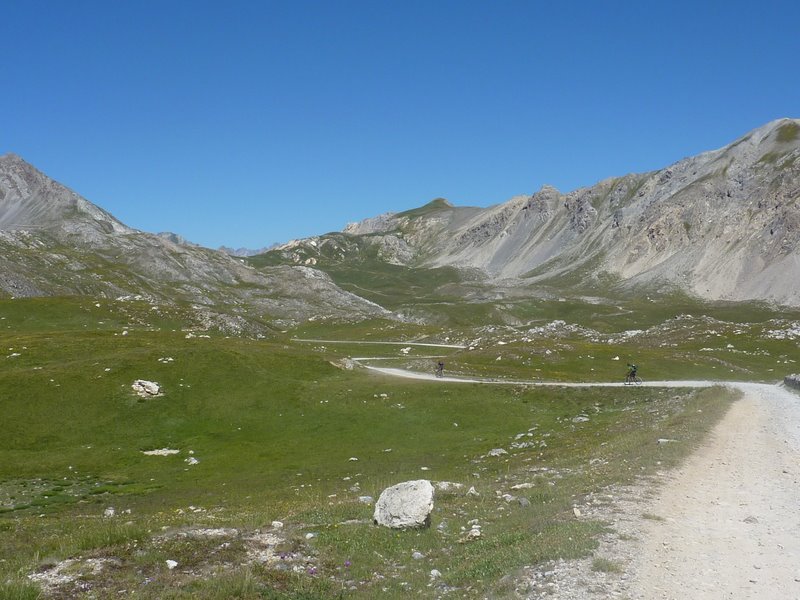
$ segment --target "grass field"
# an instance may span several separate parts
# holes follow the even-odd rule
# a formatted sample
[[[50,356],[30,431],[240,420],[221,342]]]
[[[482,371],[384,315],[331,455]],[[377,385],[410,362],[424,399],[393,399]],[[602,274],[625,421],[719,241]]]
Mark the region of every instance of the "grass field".
[[[455,329],[387,322],[350,325],[312,324],[265,341],[183,330],[180,311],[84,298],[0,301],[0,406],[3,416],[0,443],[0,597],[262,598],[433,597],[452,589],[462,598],[498,593],[501,578],[522,566],[589,554],[607,524],[574,517],[571,507],[587,494],[677,464],[727,408],[732,397],[724,390],[576,389],[405,381],[335,367],[343,357],[367,354],[422,368],[434,362],[420,355],[445,354],[449,370],[492,377],[602,380],[622,377],[614,354],[646,356],[647,364],[662,364],[666,376],[713,375],[720,359],[742,370],[742,378],[767,378],[781,355],[787,361],[796,342],[735,333],[745,326],[698,320],[695,339],[676,347],[655,345],[652,338],[601,342],[574,331],[563,337],[542,335],[522,341],[519,328]],[[455,491],[438,492],[430,529],[396,532],[372,526],[372,499],[393,483],[420,478],[461,484]],[[465,350],[414,348],[404,355],[398,347],[293,342],[292,337],[465,342]],[[140,399],[130,389],[135,378],[157,381],[164,391],[160,397]],[[650,334],[666,341],[682,335],[667,328]],[[767,351],[755,358],[730,352],[729,343],[746,352]],[[466,534],[477,521],[482,536],[468,541]],[[690,369],[680,353],[704,359]],[[143,454],[160,448],[178,451],[163,457]],[[719,355],[701,351],[712,337]],[[657,438],[679,439],[680,444],[656,445]],[[748,325],[755,332],[770,328],[764,322]],[[612,323],[602,333],[614,334]]]

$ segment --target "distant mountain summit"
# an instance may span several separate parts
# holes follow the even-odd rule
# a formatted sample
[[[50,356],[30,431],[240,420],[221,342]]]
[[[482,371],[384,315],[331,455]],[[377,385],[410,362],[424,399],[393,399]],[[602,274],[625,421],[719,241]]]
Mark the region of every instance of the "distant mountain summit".
[[[278,244],[274,244],[270,246],[257,249],[253,249],[241,247],[236,249],[225,246],[218,247],[218,250],[233,257],[247,257],[259,255],[269,251],[278,246]]]
[[[313,317],[348,319],[387,314],[382,308],[336,286],[325,273],[306,267],[276,265],[255,269],[223,253],[193,245],[175,234],[154,235],[127,227],[108,213],[42,173],[16,155],[8,154],[0,157],[0,295],[16,296],[89,295],[108,298],[137,297],[155,302],[188,305],[198,323],[231,332],[259,331],[274,327],[282,327]]]
[[[15,154],[6,154],[0,157],[0,230],[40,230],[70,232],[90,236],[96,233],[112,233],[125,234],[133,231],[111,215],[62,185],[49,178]]]
[[[800,120],[779,118],[719,149],[688,158],[658,171],[612,178],[566,194],[548,185],[530,196],[520,196],[490,208],[455,207],[440,198],[416,210],[378,216],[349,226],[342,233],[296,241],[275,251],[285,262],[340,264],[358,260],[356,255],[373,256],[389,264],[418,268],[455,267],[483,275],[487,281],[551,286],[592,291],[600,285],[617,289],[682,290],[704,299],[763,300],[800,306]]]

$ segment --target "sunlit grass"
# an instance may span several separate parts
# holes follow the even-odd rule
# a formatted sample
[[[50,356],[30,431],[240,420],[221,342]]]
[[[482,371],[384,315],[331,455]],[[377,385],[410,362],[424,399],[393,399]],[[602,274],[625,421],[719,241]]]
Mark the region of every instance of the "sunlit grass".
[[[498,579],[524,565],[589,555],[606,524],[574,518],[572,507],[577,497],[678,464],[727,407],[730,398],[722,390],[579,389],[417,382],[340,369],[330,363],[347,355],[332,345],[296,344],[287,339],[191,338],[169,326],[132,326],[112,305],[101,315],[81,303],[62,306],[53,303],[24,312],[17,305],[1,314],[16,330],[7,345],[20,350],[0,376],[5,435],[0,443],[0,578],[21,595],[36,590],[19,576],[70,558],[114,557],[120,563],[89,579],[100,595],[135,586],[141,598],[303,597],[398,597],[430,593],[432,569],[442,573],[436,584],[452,586],[476,597],[489,594]],[[420,478],[461,483],[462,492],[437,496],[431,529],[397,532],[372,526],[372,506],[358,500],[400,481]],[[299,571],[281,571],[248,561],[247,536],[270,529],[274,520],[285,522],[280,549],[305,557]],[[513,358],[522,350],[510,344],[448,357],[448,368],[490,372],[510,362],[506,375],[521,378],[530,369]],[[129,387],[138,377],[160,382],[164,396],[142,400]],[[201,528],[236,528],[234,538],[181,537],[181,530]],[[414,326],[386,332],[384,323],[372,330],[376,338],[415,330]],[[178,455],[145,456],[143,450],[174,447]],[[465,535],[475,520],[481,525],[482,537],[468,540]],[[493,448],[506,448],[507,455],[487,457]],[[678,439],[679,443],[657,444],[659,438]],[[532,485],[515,492],[511,488],[519,482]],[[167,569],[166,560],[174,560],[180,567]],[[514,495],[505,501],[496,491]],[[42,309],[43,324],[33,317]],[[472,486],[480,496],[465,495]]]

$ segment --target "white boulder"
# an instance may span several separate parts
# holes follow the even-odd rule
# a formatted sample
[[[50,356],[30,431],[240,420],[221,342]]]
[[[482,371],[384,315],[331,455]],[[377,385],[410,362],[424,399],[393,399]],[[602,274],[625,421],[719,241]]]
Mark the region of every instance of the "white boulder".
[[[400,483],[385,489],[380,495],[376,504],[373,517],[375,524],[397,529],[426,527],[430,525],[430,514],[433,510],[434,488],[429,480],[414,480]]]
[[[161,386],[156,382],[138,379],[134,381],[131,387],[135,393],[141,397],[146,398],[161,395]]]

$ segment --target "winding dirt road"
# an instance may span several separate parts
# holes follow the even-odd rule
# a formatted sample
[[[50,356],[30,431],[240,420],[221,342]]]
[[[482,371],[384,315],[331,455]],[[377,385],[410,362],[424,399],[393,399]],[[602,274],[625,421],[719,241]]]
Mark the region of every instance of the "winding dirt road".
[[[668,475],[665,484],[645,510],[658,518],[637,520],[639,527],[630,561],[618,583],[602,588],[612,595],[600,596],[584,587],[560,588],[560,598],[594,598],[617,597],[638,600],[777,600],[800,599],[800,395],[778,385],[732,382],[689,381],[645,382],[652,387],[705,387],[722,384],[741,390],[743,394],[709,436],[704,445],[678,470]],[[620,383],[554,383],[445,377],[437,381],[456,383],[551,385],[575,387],[624,385]],[[391,376],[433,380],[435,375],[375,366],[361,363],[365,368]]]

